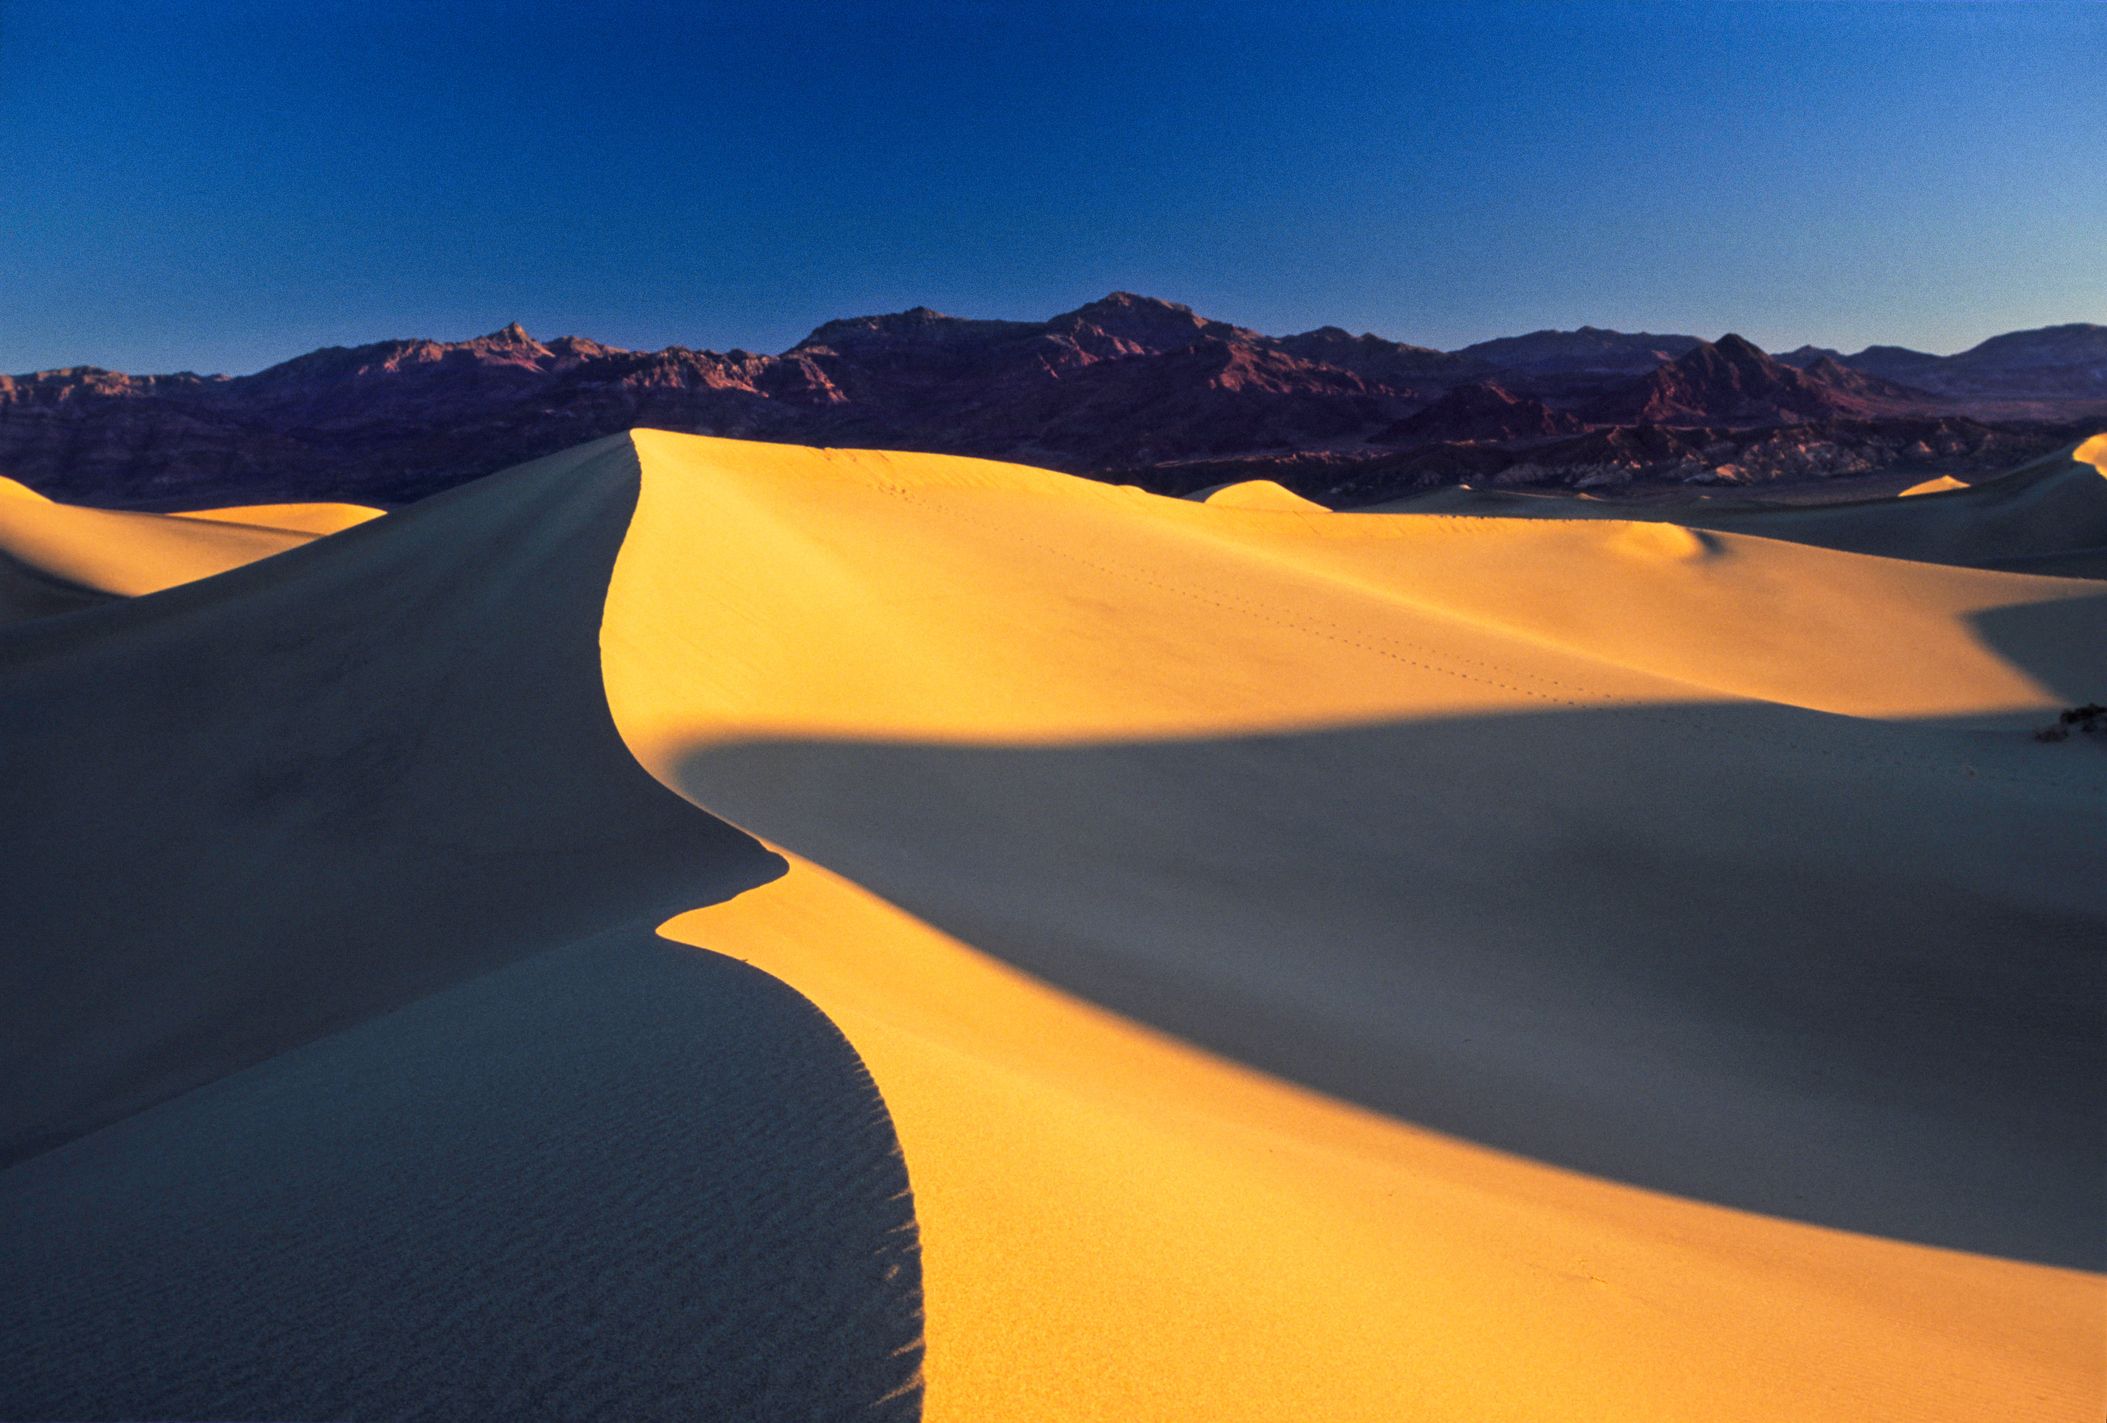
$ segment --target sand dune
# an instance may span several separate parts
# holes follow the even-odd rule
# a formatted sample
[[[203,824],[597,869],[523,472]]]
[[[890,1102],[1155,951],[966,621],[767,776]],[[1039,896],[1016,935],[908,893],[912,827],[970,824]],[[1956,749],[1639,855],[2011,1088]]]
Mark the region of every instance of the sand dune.
[[[1198,503],[972,459],[767,446],[641,431],[522,468],[225,575],[0,631],[0,746],[15,798],[1,825],[6,1105],[0,1265],[33,1285],[0,1300],[21,1363],[0,1374],[0,1415],[366,1416],[442,1398],[453,1413],[1102,1419],[2093,1419],[2107,1386],[2100,1224],[2107,760],[2027,733],[2097,687],[2107,613],[2098,583],[1970,565],[2083,556],[2098,471],[2065,458],[1993,485],[1757,528],[1638,519],[1337,515],[1243,485]],[[119,584],[205,561],[130,521],[76,540],[72,509],[12,515],[37,558]]]
[[[1330,511],[1323,504],[1294,493],[1275,481],[1259,479],[1215,486],[1189,497],[1219,508],[1235,508],[1274,512],[1303,513],[1325,513]]]
[[[4,1067],[12,1086],[0,1115],[0,1158],[16,1157],[445,984],[594,929],[682,906],[698,879],[669,871],[688,856],[715,864],[724,892],[768,877],[771,859],[737,833],[668,811],[593,849],[578,827],[629,822],[620,789],[633,769],[607,729],[592,656],[596,590],[628,517],[628,443],[617,440],[520,469],[493,497],[428,501],[412,516],[330,538],[242,569],[75,618],[17,625],[0,651],[0,732],[17,812],[0,825],[15,951],[6,958]],[[550,860],[525,877],[516,866],[536,855]],[[517,800],[532,774],[540,804]],[[212,536],[248,531],[195,522]]]
[[[37,604],[18,605],[7,593],[33,580],[83,593],[78,602],[92,602],[94,593],[137,596],[220,573],[310,542],[313,532],[136,512],[92,509],[57,504],[10,480],[0,479],[0,565],[13,575],[0,584],[0,619],[43,612]]]
[[[622,734],[661,779],[789,852],[789,878],[668,928],[778,974],[844,1026],[888,1098],[915,1182],[927,1269],[930,1413],[950,1417],[1283,1417],[1463,1417],[1646,1417],[2083,1416],[2100,1392],[2099,1090],[2101,767],[1990,726],[2041,713],[2098,664],[2098,589],[1658,526],[1285,515],[1211,508],[971,460],[753,447],[639,432],[645,491],[610,591],[602,654]]]

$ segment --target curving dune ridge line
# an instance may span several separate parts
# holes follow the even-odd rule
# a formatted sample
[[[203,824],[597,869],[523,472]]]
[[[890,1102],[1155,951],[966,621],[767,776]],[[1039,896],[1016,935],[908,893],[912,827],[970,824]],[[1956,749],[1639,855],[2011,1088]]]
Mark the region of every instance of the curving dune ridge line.
[[[2021,733],[2101,664],[2098,585],[1876,559],[1745,536],[1657,528],[1224,510],[973,460],[744,445],[641,431],[644,494],[611,583],[601,643],[611,705],[625,740],[659,779],[785,852],[784,880],[671,922],[665,933],[745,958],[809,996],[849,1035],[887,1097],[914,1180],[926,1269],[929,1417],[1281,1417],[1582,1418],[2083,1418],[2100,1395],[2107,1298],[2096,1253],[2100,1065],[2100,765],[2050,757]]]
[[[634,508],[638,468],[626,437],[598,442],[215,576],[0,629],[0,1195],[0,1418],[660,1418],[915,1417],[921,1316],[911,1197],[884,1106],[850,1046],[805,1000],[755,970],[654,937],[665,916],[767,881],[785,866],[748,837],[670,796],[636,765],[609,723],[596,646],[608,574]],[[116,576],[176,540],[243,534],[235,525],[137,515],[83,540]],[[53,523],[90,524],[97,512],[45,505]]]
[[[231,506],[174,512],[171,517],[222,523],[231,523],[321,535],[336,533],[383,516],[383,510],[370,506],[339,502],[306,502]]]

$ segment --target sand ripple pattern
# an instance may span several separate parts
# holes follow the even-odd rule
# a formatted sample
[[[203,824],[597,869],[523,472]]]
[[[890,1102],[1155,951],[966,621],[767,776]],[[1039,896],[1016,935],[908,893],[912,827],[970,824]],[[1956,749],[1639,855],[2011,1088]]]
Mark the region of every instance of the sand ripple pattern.
[[[266,1062],[0,1174],[1,1416],[49,1418],[914,1419],[920,1412],[920,1269],[906,1172],[877,1092],[846,1042],[804,999],[752,968],[666,943],[639,929],[544,954]]]

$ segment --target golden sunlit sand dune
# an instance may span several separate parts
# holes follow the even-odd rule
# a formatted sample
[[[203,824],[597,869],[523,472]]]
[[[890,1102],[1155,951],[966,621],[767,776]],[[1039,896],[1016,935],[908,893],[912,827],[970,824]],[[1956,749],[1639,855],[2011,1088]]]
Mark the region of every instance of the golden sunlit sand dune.
[[[1938,476],[1912,485],[1902,490],[1899,497],[1907,498],[1968,488],[1968,484],[1951,476]]]
[[[2107,1385],[2100,1211],[2107,757],[2028,734],[2074,701],[2099,699],[2107,609],[2099,583],[1963,565],[2075,551],[2099,472],[2066,457],[1991,485],[1768,530],[1643,520],[1337,514],[1246,485],[1199,503],[967,458],[780,447],[642,431],[518,469],[217,578],[0,632],[0,744],[15,754],[0,929],[23,946],[0,996],[11,1079],[0,1244],[40,1285],[6,1323],[30,1413],[361,1415],[437,1389],[637,1416],[883,1414],[953,1419],[2092,1419]],[[374,1350],[328,1348],[329,1300],[402,1325]],[[112,560],[173,560],[128,522]],[[108,1364],[109,1319],[123,1317],[131,1366]]]
[[[2081,1416],[2099,1392],[2107,1299],[2096,1276],[2099,943],[2107,902],[2095,875],[2103,767],[1979,725],[2042,714],[2101,661],[2097,586],[1898,562],[1668,527],[1225,511],[973,460],[748,446],[639,431],[645,491],[610,592],[602,649],[616,724],[659,777],[790,854],[787,879],[670,925],[672,935],[749,959],[808,995],[856,1042],[889,1102],[915,1182],[927,1273],[929,1408],[938,1417],[1284,1416],[1397,1417],[1643,1417]]]
[[[1218,508],[1235,508],[1274,512],[1311,513],[1319,514],[1329,512],[1324,505],[1294,493],[1276,482],[1269,480],[1250,480],[1215,487],[1200,492],[1192,497]]]
[[[14,481],[0,478],[0,624],[92,604],[102,595],[135,596],[220,573],[306,543],[326,528],[264,527],[241,522],[202,522],[200,518],[73,507],[55,503]]]

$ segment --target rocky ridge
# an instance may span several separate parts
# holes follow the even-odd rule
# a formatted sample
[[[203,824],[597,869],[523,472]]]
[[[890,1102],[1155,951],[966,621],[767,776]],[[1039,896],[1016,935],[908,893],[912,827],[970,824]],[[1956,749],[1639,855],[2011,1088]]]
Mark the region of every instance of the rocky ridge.
[[[527,459],[633,426],[802,443],[922,449],[1020,460],[1179,494],[1232,478],[1273,477],[1300,493],[1335,503],[1464,479],[1586,487],[1668,481],[1757,483],[1889,470],[1963,472],[2024,460],[2107,419],[2107,326],[2071,325],[2007,334],[1950,358],[1876,346],[1850,357],[1808,346],[1775,358],[1745,340],[1605,331],[1539,332],[1444,352],[1331,327],[1276,338],[1155,299],[1119,291],[1043,322],[966,319],[924,308],[827,322],[787,351],[627,350],[576,336],[539,341],[517,323],[469,341],[400,340],[319,350],[247,376],[129,375],[85,366],[0,378],[0,472],[69,501],[140,507],[301,498],[401,503]]]

